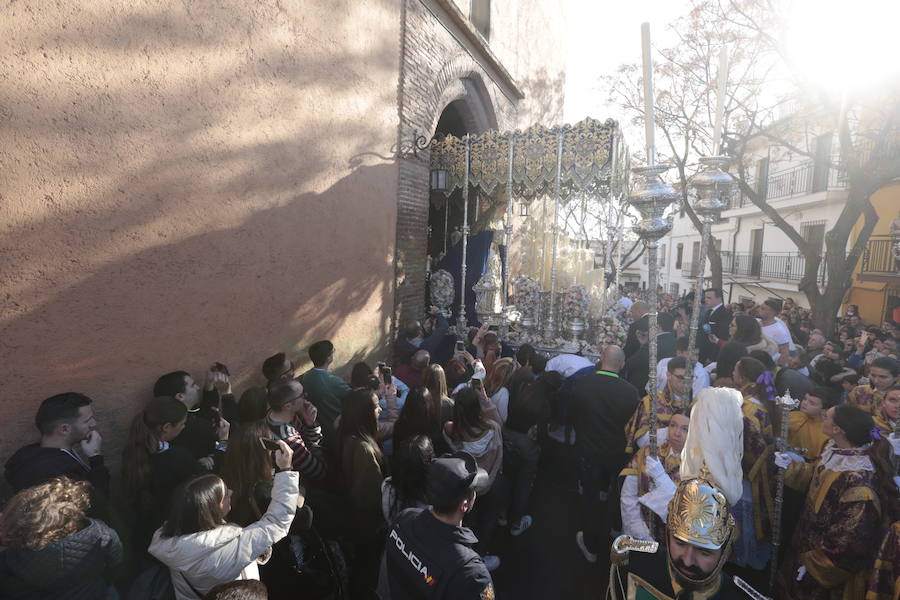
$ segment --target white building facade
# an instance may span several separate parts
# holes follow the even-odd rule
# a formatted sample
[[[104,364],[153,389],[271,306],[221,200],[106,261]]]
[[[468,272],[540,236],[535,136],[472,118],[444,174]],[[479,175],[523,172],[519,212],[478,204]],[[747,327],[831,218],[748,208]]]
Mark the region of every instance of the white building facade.
[[[823,253],[825,234],[835,224],[847,199],[846,179],[842,171],[832,166],[837,163],[837,137],[826,131],[797,140],[812,150],[816,158],[799,157],[780,146],[761,146],[754,151],[752,164],[748,164],[747,173],[754,178],[749,184],[755,190],[765,189],[767,203],[809,242],[817,245]],[[804,271],[805,259],[796,246],[758,207],[736,190],[727,209],[723,211],[721,220],[712,226],[712,235],[721,252],[723,267],[723,285],[726,303],[752,299],[758,303],[768,299],[793,298],[799,306],[809,307],[805,294],[797,288]],[[660,241],[659,283],[667,293],[680,297],[693,289],[697,276],[700,248],[700,233],[686,214],[676,206],[671,233]],[[648,267],[645,255],[641,261],[625,271],[629,277],[624,281],[640,279],[640,288],[646,288]],[[709,284],[710,266],[706,259],[704,274],[705,284]],[[824,281],[826,271],[824,261],[819,269],[820,284]]]

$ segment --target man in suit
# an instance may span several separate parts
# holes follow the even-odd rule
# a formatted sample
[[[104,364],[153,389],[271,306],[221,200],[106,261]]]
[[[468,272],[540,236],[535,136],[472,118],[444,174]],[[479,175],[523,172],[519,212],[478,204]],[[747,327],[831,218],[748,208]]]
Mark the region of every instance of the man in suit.
[[[624,351],[617,346],[609,345],[604,350],[596,373],[582,376],[575,380],[572,392],[571,410],[576,434],[575,445],[579,460],[580,480],[583,490],[583,531],[577,532],[576,541],[587,561],[596,562],[598,553],[603,549],[605,536],[603,521],[610,485],[627,462],[629,457],[625,454],[625,427],[640,401],[638,391],[630,384],[618,376],[625,363]]]
[[[643,301],[633,302],[630,311],[632,321],[628,329],[625,346],[623,350],[626,358],[627,359],[639,349],[641,345],[636,334],[638,321],[648,313],[649,309],[649,305]]]
[[[644,341],[640,347],[625,363],[624,376],[642,395],[646,392],[646,388],[649,377],[649,342],[648,338],[649,332],[649,316],[645,315],[637,324],[636,334]],[[657,345],[657,359],[670,358],[676,356],[676,338],[674,332],[674,318],[670,312],[660,312],[657,317],[658,324]]]
[[[724,345],[730,338],[729,328],[733,317],[732,312],[724,306],[722,290],[717,288],[704,289],[704,304],[707,309],[705,317],[701,313],[701,324],[698,333],[700,356],[701,362],[711,362],[717,359],[719,345]],[[715,336],[718,341],[713,341],[710,336]]]

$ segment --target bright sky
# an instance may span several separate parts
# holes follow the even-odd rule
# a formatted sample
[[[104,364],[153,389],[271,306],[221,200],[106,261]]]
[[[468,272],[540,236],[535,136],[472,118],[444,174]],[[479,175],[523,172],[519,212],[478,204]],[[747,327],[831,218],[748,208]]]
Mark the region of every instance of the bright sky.
[[[600,89],[599,77],[613,73],[622,63],[641,62],[641,23],[650,22],[652,45],[662,47],[672,45],[674,37],[667,27],[673,20],[689,12],[690,2],[686,0],[639,0],[627,2],[605,3],[594,0],[568,0],[569,33],[568,38],[568,59],[564,114],[564,121],[574,123],[588,116],[603,120],[610,118],[622,121],[618,108],[608,105],[605,91]]]

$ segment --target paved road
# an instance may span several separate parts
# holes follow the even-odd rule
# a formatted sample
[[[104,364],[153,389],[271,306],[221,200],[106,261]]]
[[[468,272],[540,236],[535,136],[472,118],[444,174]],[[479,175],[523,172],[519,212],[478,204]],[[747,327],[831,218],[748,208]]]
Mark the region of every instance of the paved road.
[[[534,518],[533,526],[519,537],[512,537],[507,530],[498,528],[491,547],[502,559],[501,567],[493,573],[498,598],[505,600],[555,599],[598,600],[605,596],[609,567],[605,553],[601,554],[599,562],[593,565],[586,562],[575,544],[575,534],[580,528],[580,497],[577,491],[577,465],[573,448],[550,441],[544,450],[531,500],[531,513]]]

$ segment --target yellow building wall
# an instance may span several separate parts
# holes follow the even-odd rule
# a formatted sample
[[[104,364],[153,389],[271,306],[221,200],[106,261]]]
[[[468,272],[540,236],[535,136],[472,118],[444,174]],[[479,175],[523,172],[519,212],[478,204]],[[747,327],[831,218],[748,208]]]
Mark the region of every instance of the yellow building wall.
[[[846,310],[846,304],[856,304],[859,308],[861,317],[864,323],[871,324],[882,324],[886,307],[889,285],[881,282],[859,281],[858,276],[863,264],[861,258],[854,271],[853,278],[853,285],[849,291],[843,309]],[[884,235],[889,233],[890,224],[900,211],[900,183],[895,183],[883,187],[872,196],[871,201],[880,217],[871,235]],[[851,236],[851,244],[855,242],[863,226],[864,218],[859,219]]]

